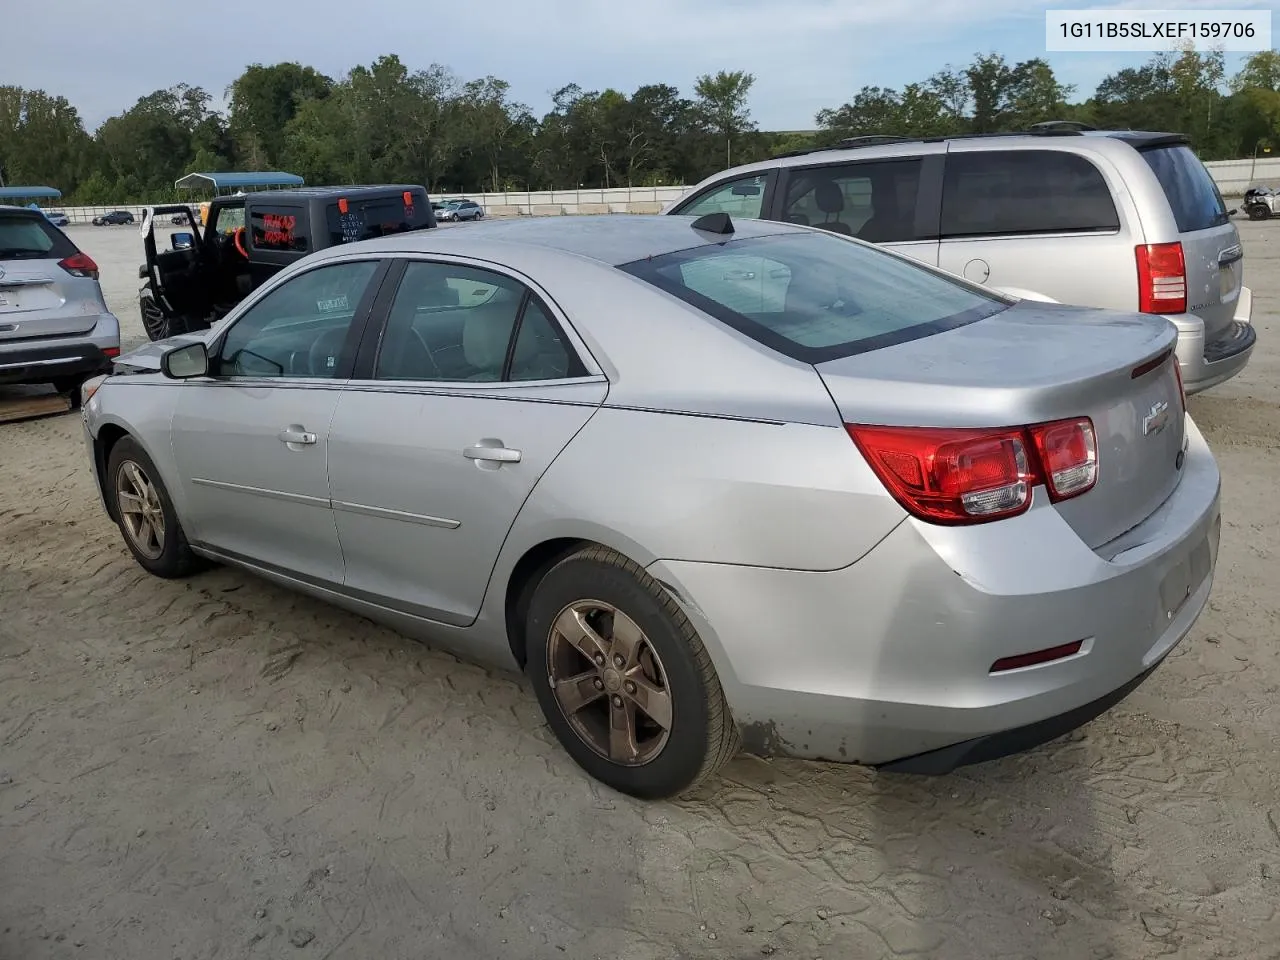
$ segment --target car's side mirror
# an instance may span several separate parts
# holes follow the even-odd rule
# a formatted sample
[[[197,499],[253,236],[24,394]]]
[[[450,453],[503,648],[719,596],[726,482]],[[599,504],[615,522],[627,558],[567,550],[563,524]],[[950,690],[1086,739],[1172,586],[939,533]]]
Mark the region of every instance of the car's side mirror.
[[[190,249],[194,244],[194,234],[190,232],[174,232],[171,237],[171,245],[173,250]]]
[[[188,379],[208,375],[209,359],[206,346],[202,341],[173,348],[162,354],[160,362],[161,370],[165,377],[175,379]]]

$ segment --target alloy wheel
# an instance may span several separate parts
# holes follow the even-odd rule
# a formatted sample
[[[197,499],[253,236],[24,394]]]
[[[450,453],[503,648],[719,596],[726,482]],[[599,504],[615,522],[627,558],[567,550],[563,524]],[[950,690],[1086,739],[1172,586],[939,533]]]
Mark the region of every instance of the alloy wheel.
[[[600,756],[623,766],[641,766],[654,760],[668,744],[672,722],[672,699],[661,659],[642,629],[621,610],[603,601],[585,600],[566,605],[552,622],[547,650],[547,666],[551,689],[562,712],[577,736]]]
[[[120,466],[116,474],[116,498],[125,532],[135,549],[149,560],[157,560],[163,552],[165,537],[165,524],[163,508],[156,488],[139,465],[131,460],[125,460]]]

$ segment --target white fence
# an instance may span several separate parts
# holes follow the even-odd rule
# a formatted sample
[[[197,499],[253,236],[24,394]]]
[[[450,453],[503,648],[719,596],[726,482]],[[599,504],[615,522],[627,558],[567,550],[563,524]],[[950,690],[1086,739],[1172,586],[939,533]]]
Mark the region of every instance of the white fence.
[[[663,186],[528,192],[478,193],[465,195],[480,204],[490,217],[620,213],[657,213],[668,203],[677,199],[690,188],[686,186]],[[1280,183],[1280,157],[1206,162],[1206,166],[1226,197],[1240,197],[1251,182]],[[140,221],[143,208],[135,206],[58,207],[49,203],[45,209],[62,209],[73,223],[89,223],[94,218],[117,209],[128,210]],[[449,199],[458,195],[438,194],[433,199]],[[190,202],[193,208],[198,206],[199,200],[194,198]]]

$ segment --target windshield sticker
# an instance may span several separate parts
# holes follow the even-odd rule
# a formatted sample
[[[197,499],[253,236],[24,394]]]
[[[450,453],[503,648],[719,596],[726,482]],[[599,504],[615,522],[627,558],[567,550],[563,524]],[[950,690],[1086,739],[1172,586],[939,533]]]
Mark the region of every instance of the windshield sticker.
[[[318,312],[323,313],[327,313],[350,310],[348,296],[344,294],[339,296],[323,299],[317,299],[316,303]]]

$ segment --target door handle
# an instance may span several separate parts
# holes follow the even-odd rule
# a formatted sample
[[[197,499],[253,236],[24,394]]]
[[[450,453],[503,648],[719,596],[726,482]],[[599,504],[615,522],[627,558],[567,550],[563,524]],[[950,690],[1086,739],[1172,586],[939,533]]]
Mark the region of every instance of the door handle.
[[[463,451],[464,457],[474,460],[501,463],[513,463],[520,462],[522,455],[521,451],[497,445],[489,445],[481,443],[467,447]]]
[[[312,445],[317,443],[317,435],[302,428],[297,426],[291,426],[282,430],[278,435],[279,440],[286,444],[299,444]]]

